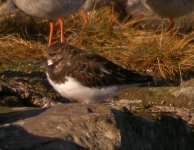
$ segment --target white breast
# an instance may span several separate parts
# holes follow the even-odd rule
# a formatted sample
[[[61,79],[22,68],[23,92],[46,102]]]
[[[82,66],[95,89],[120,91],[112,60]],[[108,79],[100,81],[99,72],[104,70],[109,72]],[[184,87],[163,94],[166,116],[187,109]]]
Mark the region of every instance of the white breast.
[[[49,77],[48,73],[47,76],[48,80],[53,87],[60,95],[69,99],[75,100],[86,103],[93,103],[102,101],[110,97],[113,97],[118,95],[119,93],[119,88],[116,86],[105,87],[99,88],[91,87],[93,88],[87,87],[82,85],[73,78],[71,77],[67,77],[67,81],[63,84],[62,82],[61,84],[53,82]]]

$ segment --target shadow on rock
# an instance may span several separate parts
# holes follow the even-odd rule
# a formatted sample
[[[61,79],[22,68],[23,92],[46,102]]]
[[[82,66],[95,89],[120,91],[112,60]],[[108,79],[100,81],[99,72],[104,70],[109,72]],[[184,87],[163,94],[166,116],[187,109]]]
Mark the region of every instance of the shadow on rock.
[[[135,115],[129,112],[123,112],[115,110],[112,110],[118,127],[120,129],[121,139],[121,145],[122,149],[127,150],[192,150],[194,146],[194,128],[189,127],[179,116],[177,116],[170,114],[165,113],[161,114],[156,114],[156,116],[160,118],[158,119],[154,120]]]
[[[68,150],[76,150],[85,149],[71,141],[66,141],[59,138],[55,138],[43,137],[35,135],[29,133],[21,127],[16,125],[8,125],[10,126],[6,126],[0,127],[0,149],[13,150],[25,149],[26,150],[63,150],[67,149]]]
[[[27,118],[33,117],[38,115],[46,111],[48,108],[43,108],[39,109],[36,109],[24,111],[19,112],[15,112],[3,114],[0,114],[0,125],[2,124],[6,124],[15,122],[19,120],[21,120]]]

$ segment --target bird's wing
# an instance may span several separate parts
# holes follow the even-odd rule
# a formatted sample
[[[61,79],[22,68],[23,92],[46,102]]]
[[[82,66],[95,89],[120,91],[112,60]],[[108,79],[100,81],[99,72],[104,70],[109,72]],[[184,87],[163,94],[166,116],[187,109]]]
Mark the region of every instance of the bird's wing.
[[[105,58],[99,55],[94,53],[88,52],[78,49],[77,51],[70,55],[73,57],[65,57],[68,58],[64,61],[69,62],[69,69],[65,69],[68,70],[73,73],[71,75],[79,81],[82,82],[83,85],[88,86],[100,86],[98,87],[113,85],[119,85],[136,83],[141,82],[146,79],[144,78],[139,74],[133,71],[124,69]]]

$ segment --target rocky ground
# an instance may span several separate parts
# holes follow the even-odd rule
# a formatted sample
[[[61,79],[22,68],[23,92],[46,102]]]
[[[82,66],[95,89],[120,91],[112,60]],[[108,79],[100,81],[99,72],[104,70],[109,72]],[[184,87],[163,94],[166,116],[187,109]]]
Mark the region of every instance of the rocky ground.
[[[23,71],[12,69],[8,71],[1,71],[1,77],[2,79],[0,89],[0,104],[0,149],[89,149],[129,149],[133,150],[140,149],[177,149],[188,150],[193,148],[194,138],[194,80],[192,79],[185,81],[180,85],[166,84],[155,84],[148,87],[136,88],[131,88],[126,91],[123,91],[119,97],[110,99],[101,104],[89,105],[78,104],[74,103],[70,104],[63,98],[58,95],[47,82],[44,72],[45,59],[40,60],[25,60],[23,66],[28,65],[39,65],[39,70],[32,71]],[[38,107],[46,107],[44,108],[36,108]],[[20,59],[21,65],[23,63]],[[6,64],[4,60],[4,65]]]
[[[193,75],[189,75],[189,78],[180,84],[161,82],[156,79],[156,83],[147,87],[136,88],[134,87],[122,92],[120,96],[109,99],[101,104],[87,105],[74,103],[70,103],[55,92],[49,84],[45,75],[45,59],[41,57],[35,57],[26,56],[25,59],[17,57],[17,54],[12,53],[9,58],[0,57],[0,150],[18,150],[25,149],[35,150],[52,149],[56,150],[65,149],[115,149],[138,150],[193,150],[194,144],[194,82]],[[151,23],[147,22],[141,25],[133,23],[137,28],[150,30],[149,29],[157,28],[161,21],[153,24],[151,19]],[[193,26],[181,26],[184,32],[193,31]],[[5,50],[9,52],[14,50],[14,46]],[[28,50],[30,45],[26,44]],[[193,21],[191,18],[189,21]]]
[[[0,116],[0,123],[2,124],[0,128],[0,149],[52,149],[106,149],[126,149],[135,150],[139,149],[152,150],[156,149],[161,150],[166,149],[173,150],[171,149],[192,150],[194,145],[194,128],[190,126],[174,113],[154,113],[140,114],[131,112],[126,109],[122,111],[98,104],[93,105],[75,104],[68,104],[64,105],[60,105],[49,108],[36,109],[23,111],[21,112],[6,114]]]

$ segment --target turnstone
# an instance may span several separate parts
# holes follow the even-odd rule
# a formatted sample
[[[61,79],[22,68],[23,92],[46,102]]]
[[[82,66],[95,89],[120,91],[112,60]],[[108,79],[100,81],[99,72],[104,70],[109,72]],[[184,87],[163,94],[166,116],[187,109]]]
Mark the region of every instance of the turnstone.
[[[125,69],[117,65],[105,58],[97,54],[90,52],[85,51],[67,44],[58,44],[50,46],[46,52],[47,63],[47,67],[46,72],[48,80],[55,90],[62,96],[72,101],[76,101],[84,103],[93,103],[102,101],[110,97],[118,96],[120,90],[125,89],[131,86],[139,86],[147,84],[153,80],[151,76],[141,75],[133,71]]]
[[[22,10],[25,13],[29,15],[46,19],[48,19],[50,24],[49,47],[52,44],[53,34],[55,26],[54,21],[57,18],[60,26],[61,39],[61,43],[65,42],[64,41],[64,22],[62,18],[63,16],[67,16],[71,14],[77,10],[79,10],[85,1],[86,0],[3,0],[5,1],[3,6],[5,11],[5,6],[9,9],[13,9],[13,8]],[[1,7],[0,9],[1,11]]]
[[[194,0],[142,0],[146,7],[154,12],[160,16],[163,17],[169,18],[169,25],[168,30],[170,31],[174,26],[174,22],[173,18],[181,17],[189,14],[193,12],[194,10]]]

